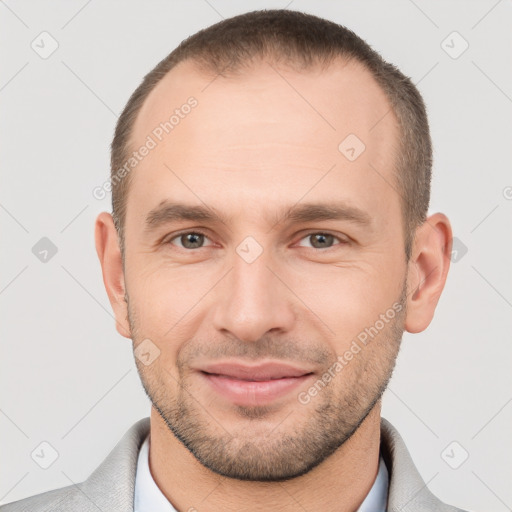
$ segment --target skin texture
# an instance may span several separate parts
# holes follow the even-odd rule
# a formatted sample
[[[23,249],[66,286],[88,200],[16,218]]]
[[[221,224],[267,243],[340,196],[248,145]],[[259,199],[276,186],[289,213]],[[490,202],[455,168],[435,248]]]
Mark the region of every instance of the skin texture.
[[[403,330],[420,333],[430,323],[448,273],[451,233],[449,221],[442,213],[433,214],[417,231],[410,262],[405,259],[400,200],[396,190],[393,169],[398,126],[385,97],[369,73],[360,64],[337,61],[326,70],[314,69],[301,73],[274,63],[261,61],[234,77],[210,76],[198,71],[191,62],[182,62],[165,77],[148,97],[135,123],[131,144],[138,148],[152,131],[192,95],[199,103],[137,166],[128,198],[126,222],[126,255],[124,267],[111,215],[103,211],[96,220],[96,245],[106,289],[115,314],[118,333],[133,340],[134,350],[148,338],[159,354],[148,366],[135,357],[142,383],[152,402],[151,420],[150,469],[158,486],[177,510],[310,510],[356,510],[371,488],[377,473],[380,435],[380,398],[393,369]],[[302,387],[267,404],[237,405],[215,392],[196,370],[209,362],[233,360],[250,363],[272,360],[288,362],[314,373]],[[207,207],[225,217],[224,222],[179,220],[145,232],[145,217],[164,200]],[[349,348],[358,335],[395,307],[400,310],[308,403],[300,403],[297,393],[307,391]],[[361,223],[349,219],[290,222],[281,213],[293,205],[336,202],[363,212],[369,222]],[[356,134],[367,148],[355,161],[349,161],[337,147],[350,134]],[[263,252],[250,264],[236,250],[250,236]],[[197,238],[176,236],[198,231],[206,236]],[[327,233],[335,237],[319,238],[313,234]]]

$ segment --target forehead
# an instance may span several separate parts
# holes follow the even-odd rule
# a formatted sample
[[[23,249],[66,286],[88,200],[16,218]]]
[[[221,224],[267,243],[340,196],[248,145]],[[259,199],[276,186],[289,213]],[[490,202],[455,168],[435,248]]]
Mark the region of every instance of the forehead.
[[[347,129],[357,133],[363,138],[369,138],[375,124],[388,112],[387,119],[372,135],[376,135],[384,129],[393,139],[393,130],[396,120],[386,96],[369,71],[359,61],[335,59],[326,70],[317,66],[298,72],[271,61],[257,60],[247,69],[227,74],[211,72],[207,74],[200,71],[192,60],[182,61],[161,79],[145,100],[134,124],[132,143],[149,134],[157,122],[164,121],[191,96],[197,98],[201,108],[194,111],[195,124],[194,131],[203,129],[210,131],[212,127],[207,121],[214,121],[217,128],[227,129],[236,118],[237,123],[236,132],[240,128],[242,113],[251,114],[244,122],[279,123],[279,129],[287,123],[291,126],[298,119],[310,123],[310,130],[330,131],[338,137]],[[237,117],[234,107],[243,109]],[[215,118],[221,109],[223,115]],[[204,121],[203,126],[199,126],[199,121]]]
[[[132,132],[131,147],[135,150],[151,137],[156,145],[138,164],[133,172],[127,211],[139,217],[170,196],[175,199],[184,194],[195,203],[202,198],[209,199],[218,210],[235,204],[235,196],[243,204],[242,195],[255,206],[270,207],[281,199],[297,200],[332,168],[336,169],[313,191],[319,194],[330,193],[330,199],[336,199],[335,186],[341,192],[357,188],[369,204],[374,196],[374,206],[388,201],[392,190],[380,190],[385,182],[394,180],[393,165],[399,130],[398,124],[385,95],[368,71],[358,62],[335,61],[328,69],[313,68],[300,72],[269,62],[262,61],[235,75],[208,75],[198,70],[191,61],[183,61],[168,73],[151,92],[141,108]],[[192,96],[197,104],[192,108],[182,108]],[[174,113],[172,127],[168,122]]]

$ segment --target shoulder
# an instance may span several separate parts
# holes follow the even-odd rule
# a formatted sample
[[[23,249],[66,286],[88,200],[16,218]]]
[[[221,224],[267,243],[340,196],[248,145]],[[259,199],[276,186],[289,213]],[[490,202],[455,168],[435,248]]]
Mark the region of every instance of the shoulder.
[[[7,504],[0,507],[0,512],[69,512],[76,511],[85,512],[103,510],[119,512],[133,509],[134,486],[139,449],[149,432],[150,426],[150,420],[148,416],[136,422],[125,434],[100,465],[84,482],[49,491]]]
[[[466,512],[462,510],[442,502],[430,491],[417,469],[402,438],[396,429],[386,420],[382,417],[381,424],[381,452],[387,467],[389,474],[388,507],[390,511],[413,512]]]
[[[1,506],[0,507],[0,512],[61,512],[73,510],[84,510],[84,504],[83,499],[77,487],[71,485],[58,489],[49,491],[23,499]]]

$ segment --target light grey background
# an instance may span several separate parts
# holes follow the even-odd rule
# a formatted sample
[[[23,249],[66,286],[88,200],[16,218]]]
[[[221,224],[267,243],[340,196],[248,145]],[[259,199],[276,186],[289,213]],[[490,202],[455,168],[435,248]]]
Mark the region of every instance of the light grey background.
[[[93,188],[104,183],[109,173],[109,146],[117,116],[145,73],[187,36],[226,17],[259,8],[290,8],[320,15],[351,28],[416,82],[427,103],[435,151],[431,212],[443,211],[450,217],[459,246],[435,319],[425,333],[405,336],[396,371],[385,397],[383,414],[400,430],[425,481],[441,499],[470,510],[486,512],[512,510],[512,422],[512,314],[511,216],[512,210],[511,140],[512,130],[512,10],[511,1],[263,1],[76,1],[46,2],[6,0],[0,3],[0,39],[1,163],[0,214],[2,225],[0,300],[1,315],[0,502],[5,503],[85,479],[136,420],[149,414],[149,403],[142,390],[131,352],[131,342],[116,333],[94,246],[93,225],[98,212],[110,209],[110,195],[99,201],[92,196]],[[45,440],[58,451],[59,458],[45,471],[30,456]],[[48,237],[59,251],[44,264],[31,251],[42,237]],[[47,30],[60,46],[45,60],[30,47],[32,42],[50,48],[38,35]],[[464,449],[470,456],[458,469],[451,469],[441,454],[448,453],[452,465],[461,460]],[[464,42],[452,32],[457,31],[470,47],[455,59]]]

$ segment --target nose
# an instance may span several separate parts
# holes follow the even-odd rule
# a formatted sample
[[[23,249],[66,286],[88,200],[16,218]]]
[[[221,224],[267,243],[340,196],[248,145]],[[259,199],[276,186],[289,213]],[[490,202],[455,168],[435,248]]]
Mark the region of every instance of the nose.
[[[229,333],[241,341],[252,342],[261,339],[267,332],[274,331],[290,332],[296,317],[294,296],[286,279],[283,272],[278,272],[264,251],[252,264],[235,254],[232,269],[216,288],[215,309],[213,320],[215,329],[224,334]]]

